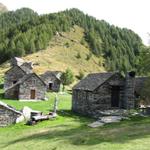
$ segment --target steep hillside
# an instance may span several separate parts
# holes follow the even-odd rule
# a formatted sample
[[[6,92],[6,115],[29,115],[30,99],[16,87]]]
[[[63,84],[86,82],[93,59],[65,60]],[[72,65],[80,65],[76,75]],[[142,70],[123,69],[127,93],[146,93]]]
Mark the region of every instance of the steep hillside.
[[[48,14],[39,16],[37,13],[32,10],[27,8],[17,10],[0,15],[0,65],[11,58],[11,57],[16,56],[22,57],[42,50],[47,48],[49,43],[53,40],[54,36],[59,32],[68,32],[75,24],[84,29],[84,40],[80,43],[87,43],[91,53],[100,58],[102,57],[106,60],[104,64],[107,70],[111,71],[115,71],[117,70],[125,72],[129,70],[136,69],[139,64],[140,56],[143,46],[144,48],[141,38],[137,34],[130,30],[125,28],[121,28],[111,25],[105,21],[96,19],[83,13],[83,12],[77,9],[72,9],[56,13]],[[68,44],[65,45],[68,47]]]
[[[1,3],[0,4],[0,14],[4,12],[8,11],[7,7]]]
[[[35,65],[34,64],[34,69],[36,73],[40,74],[46,71],[47,70],[58,70],[63,71],[69,67],[74,73],[77,76],[79,72],[83,72],[86,74],[92,72],[106,71],[104,70],[103,63],[104,61],[102,57],[97,57],[93,55],[91,55],[90,50],[87,43],[84,40],[84,30],[83,28],[76,26],[74,26],[69,32],[65,32],[59,33],[55,36],[54,37],[49,44],[48,48],[22,58],[28,61],[32,61]],[[0,74],[3,75],[4,72],[9,68],[9,64],[7,62],[0,66],[1,70]],[[86,59],[90,56],[89,60]],[[84,44],[82,42],[84,41]]]

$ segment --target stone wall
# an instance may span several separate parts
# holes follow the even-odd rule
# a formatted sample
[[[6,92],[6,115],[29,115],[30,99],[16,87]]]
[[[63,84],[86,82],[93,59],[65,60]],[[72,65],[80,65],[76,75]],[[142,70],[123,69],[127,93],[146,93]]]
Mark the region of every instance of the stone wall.
[[[5,98],[12,99],[18,99],[19,97],[18,98],[19,90],[19,85],[16,86],[5,91]]]
[[[57,79],[57,77],[52,74],[51,75],[43,76],[41,77],[44,82],[46,83],[48,91],[49,89],[49,83],[52,83],[52,86],[51,91],[58,92],[59,92],[60,88],[60,85],[61,83],[59,79]]]
[[[4,87],[5,90],[11,87],[12,85],[13,87],[13,83],[14,84],[25,75],[25,72],[17,66],[14,66],[14,67],[10,69],[10,70],[6,72],[5,76],[5,80]]]
[[[0,127],[6,126],[12,124],[16,123],[17,116],[18,118],[20,115],[4,107],[0,105]]]
[[[35,90],[35,99],[38,100],[43,100],[45,99],[46,89],[46,85],[44,84],[43,83],[37,76],[33,74],[32,77],[28,78],[27,80],[20,84],[19,93],[19,99],[23,99],[26,100],[31,99],[31,90]]]
[[[124,108],[129,109],[134,109],[135,107],[135,77],[132,76],[128,73],[126,76],[126,80],[124,90]]]
[[[123,104],[124,90],[124,85],[125,81],[123,77],[121,75],[117,74],[114,76],[102,85],[95,90],[90,92],[91,91],[77,90],[73,89],[73,91],[72,110],[81,114],[86,115],[93,116],[101,110],[105,110],[112,109],[111,104],[111,90],[112,86],[119,86],[120,88],[119,108],[122,108]]]
[[[31,73],[33,73],[32,63],[28,62],[23,63],[20,67],[28,74]]]

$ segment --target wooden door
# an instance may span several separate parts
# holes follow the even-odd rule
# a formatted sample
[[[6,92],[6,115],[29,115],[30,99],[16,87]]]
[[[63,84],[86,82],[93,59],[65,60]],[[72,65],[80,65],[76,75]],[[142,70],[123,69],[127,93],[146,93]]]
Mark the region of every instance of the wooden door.
[[[14,99],[18,99],[19,98],[19,94],[18,90],[15,90],[13,96]]]
[[[30,98],[33,99],[35,99],[35,92],[36,94],[35,90],[31,90]]]
[[[118,86],[114,86],[112,87],[111,96],[111,107],[119,107],[120,91],[120,87]]]

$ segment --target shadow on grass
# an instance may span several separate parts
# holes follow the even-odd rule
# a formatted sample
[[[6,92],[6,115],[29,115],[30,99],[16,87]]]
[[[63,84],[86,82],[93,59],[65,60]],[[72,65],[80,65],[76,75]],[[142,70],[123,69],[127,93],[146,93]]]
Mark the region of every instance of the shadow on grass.
[[[86,126],[87,122],[88,122],[86,118],[78,117],[76,116],[74,121],[79,121],[82,123],[78,126],[73,126],[69,124],[65,123],[66,124],[54,126],[47,130],[42,132],[32,134],[22,138],[19,138],[15,140],[8,142],[8,144],[3,147],[3,148],[17,144],[20,142],[27,142],[31,140],[35,140],[35,142],[38,140],[48,140],[50,143],[50,140],[61,141],[66,141],[74,145],[92,145],[99,144],[105,142],[114,143],[118,143],[122,144],[122,143],[137,139],[145,138],[149,138],[150,132],[150,128],[149,124],[150,122],[150,118],[132,118],[132,120],[128,121],[123,121],[120,123],[116,123],[97,128],[90,128]],[[70,115],[66,113],[67,117],[68,116]]]

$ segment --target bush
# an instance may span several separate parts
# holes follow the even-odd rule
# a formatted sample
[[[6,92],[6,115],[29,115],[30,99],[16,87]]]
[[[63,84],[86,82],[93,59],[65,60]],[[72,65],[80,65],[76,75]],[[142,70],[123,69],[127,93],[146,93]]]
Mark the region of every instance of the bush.
[[[70,48],[68,47],[70,46],[68,42],[66,42],[65,45],[66,48]]]
[[[62,73],[61,80],[61,81],[63,85],[63,92],[65,88],[65,85],[71,85],[69,84],[73,83],[74,79],[74,75],[72,71],[68,68],[67,70],[66,68],[66,71]]]
[[[88,53],[86,59],[87,61],[91,59],[92,55],[91,51],[89,54]]]
[[[76,56],[77,59],[81,58],[81,55],[79,51]]]
[[[82,80],[83,79],[85,75],[84,76],[84,72],[80,71],[79,73],[80,74],[75,77],[79,80]]]

